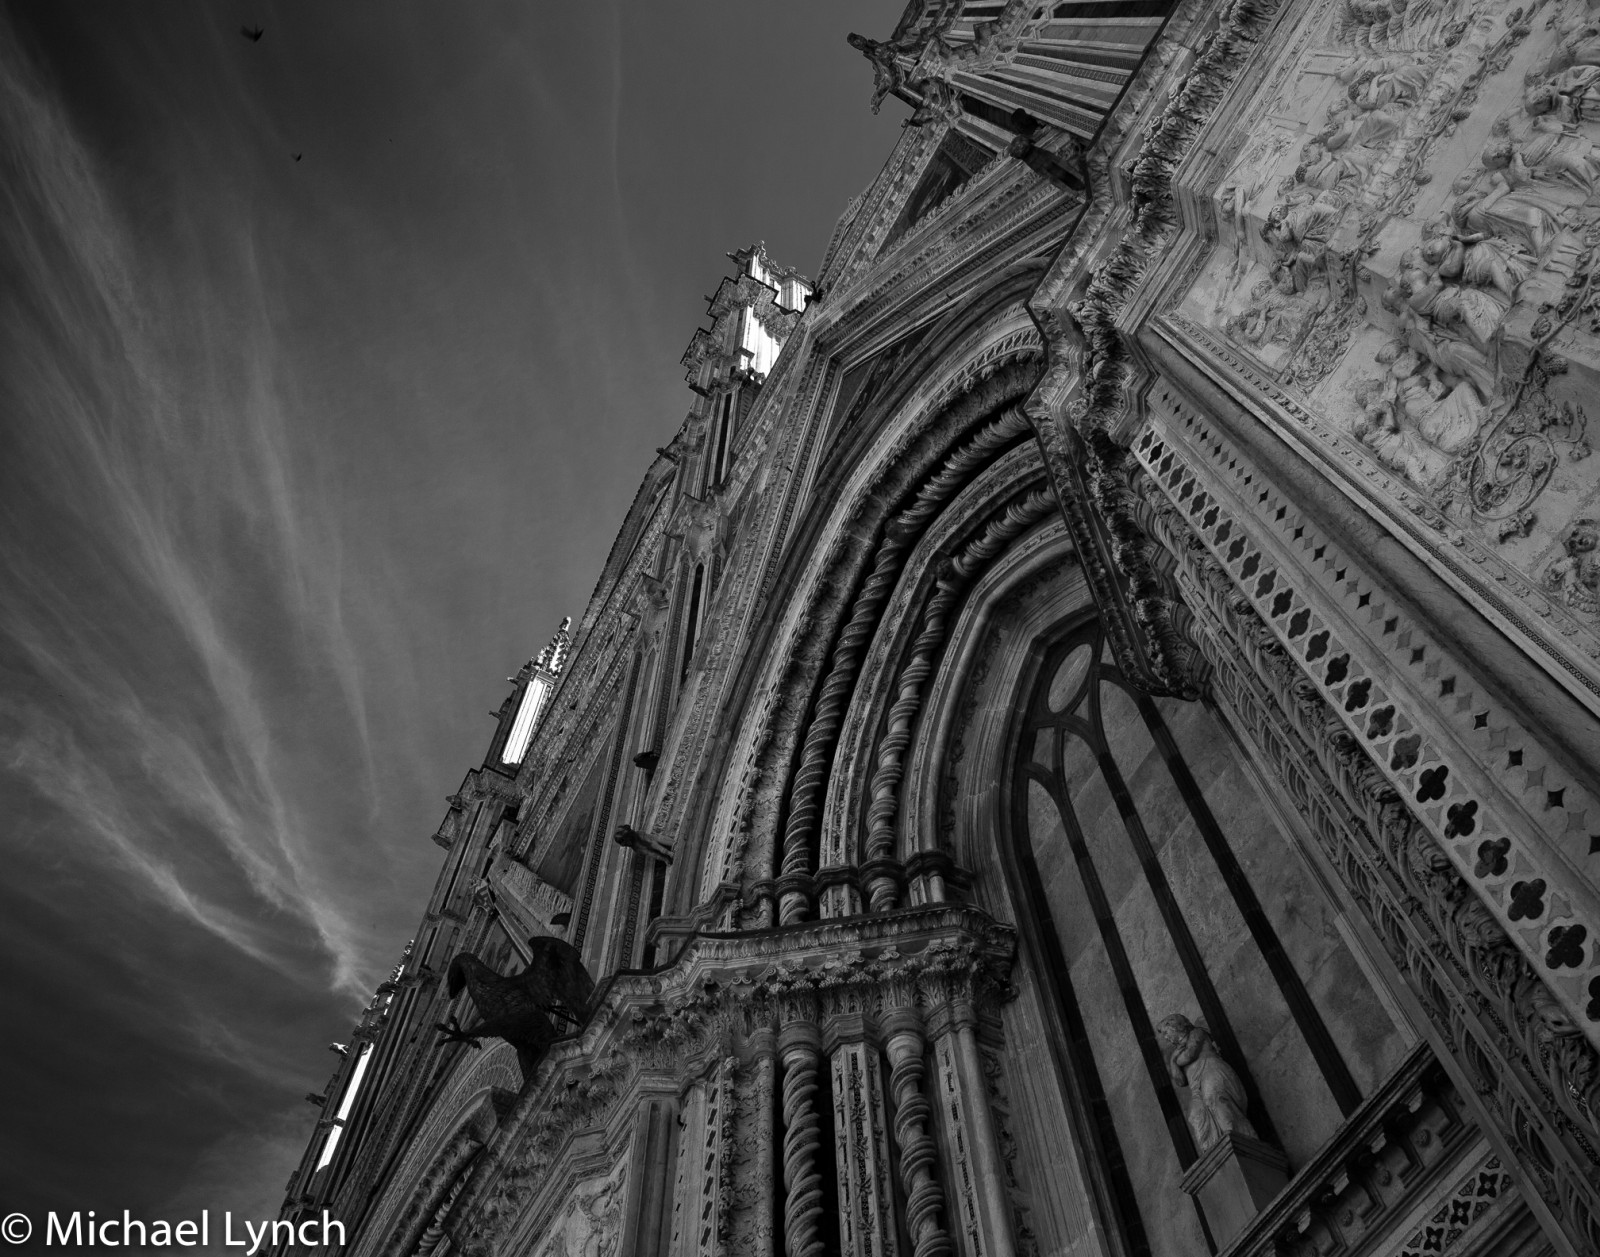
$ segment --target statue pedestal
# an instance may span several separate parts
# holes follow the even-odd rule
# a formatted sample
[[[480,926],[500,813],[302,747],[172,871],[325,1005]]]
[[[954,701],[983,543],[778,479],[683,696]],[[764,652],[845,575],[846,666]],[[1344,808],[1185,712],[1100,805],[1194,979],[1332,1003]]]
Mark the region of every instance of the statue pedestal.
[[[1284,1187],[1288,1179],[1288,1164],[1281,1151],[1257,1139],[1230,1132],[1191,1166],[1180,1181],[1181,1189],[1195,1198],[1202,1209],[1219,1251],[1225,1248]]]

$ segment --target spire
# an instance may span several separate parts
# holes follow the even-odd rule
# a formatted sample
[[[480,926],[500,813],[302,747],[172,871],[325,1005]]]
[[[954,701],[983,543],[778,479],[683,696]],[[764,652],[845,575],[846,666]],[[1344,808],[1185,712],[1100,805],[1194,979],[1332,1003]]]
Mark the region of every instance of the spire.
[[[560,626],[550,641],[533,662],[534,667],[550,673],[552,676],[559,675],[565,662],[571,646],[570,628],[571,616],[563,618]]]
[[[547,699],[554,690],[571,648],[570,626],[572,618],[568,615],[539,655],[528,662],[513,681],[521,689],[520,696],[514,691],[507,703],[515,703],[515,714],[508,727],[506,721],[509,708],[503,706],[499,714],[505,739],[500,743],[499,760],[502,765],[520,764],[526,753]]]

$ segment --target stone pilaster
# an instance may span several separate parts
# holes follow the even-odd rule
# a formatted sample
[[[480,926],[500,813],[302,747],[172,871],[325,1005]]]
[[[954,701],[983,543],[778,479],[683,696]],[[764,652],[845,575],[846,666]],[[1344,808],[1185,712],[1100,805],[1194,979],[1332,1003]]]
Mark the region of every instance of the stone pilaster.
[[[841,1253],[848,1257],[897,1257],[899,1249],[895,1226],[880,1053],[860,1014],[834,1019],[828,1038],[832,1074]]]
[[[718,1225],[718,1252],[746,1257],[773,1257],[774,1245],[775,1180],[772,1171],[772,1151],[777,1134],[775,1124],[778,1069],[776,1035],[769,1027],[761,1027],[751,1035],[748,1046],[750,1058],[733,1076],[735,1137],[724,1151],[725,1178],[728,1184]]]
[[[977,1257],[1015,1257],[999,1137],[987,1099],[987,1088],[975,1035],[975,1014],[966,996],[958,991],[936,1008],[928,1019],[936,1058],[938,1092],[948,1161],[952,1165],[953,1193],[967,1250]]]

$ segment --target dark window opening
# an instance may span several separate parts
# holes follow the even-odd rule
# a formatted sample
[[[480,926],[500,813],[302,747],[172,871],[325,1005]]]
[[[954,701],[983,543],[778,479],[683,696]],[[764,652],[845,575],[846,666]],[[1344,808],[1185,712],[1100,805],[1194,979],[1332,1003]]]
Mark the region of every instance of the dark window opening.
[[[694,651],[698,640],[700,614],[704,579],[704,567],[697,564],[694,571],[691,589],[687,621],[685,626],[679,685],[686,682]]]

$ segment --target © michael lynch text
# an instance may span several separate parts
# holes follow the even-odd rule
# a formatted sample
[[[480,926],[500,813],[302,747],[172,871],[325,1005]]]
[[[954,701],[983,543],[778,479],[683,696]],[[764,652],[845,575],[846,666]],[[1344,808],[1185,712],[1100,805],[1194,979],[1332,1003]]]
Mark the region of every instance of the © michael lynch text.
[[[162,1220],[147,1222],[132,1217],[130,1211],[124,1210],[121,1217],[97,1218],[95,1210],[59,1215],[53,1211],[48,1214],[45,1231],[45,1246],[104,1247],[206,1247],[211,1243],[212,1227],[209,1209],[201,1211],[199,1217],[173,1222]],[[243,1219],[236,1221],[231,1212],[222,1212],[219,1231],[221,1245],[227,1248],[239,1247],[250,1257],[270,1247],[343,1245],[346,1241],[344,1223],[331,1219],[326,1209],[320,1217],[295,1222],[282,1219],[254,1221]]]

